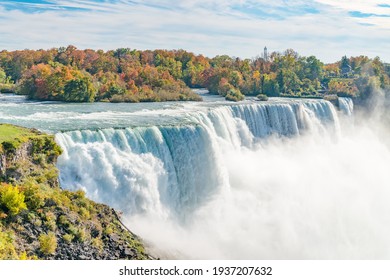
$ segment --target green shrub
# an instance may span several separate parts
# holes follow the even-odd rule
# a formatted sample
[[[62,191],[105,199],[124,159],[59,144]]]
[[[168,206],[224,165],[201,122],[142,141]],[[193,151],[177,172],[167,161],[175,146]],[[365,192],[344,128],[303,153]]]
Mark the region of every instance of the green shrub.
[[[56,221],[57,217],[53,212],[49,211],[45,213],[45,220],[48,221]]]
[[[78,190],[73,193],[74,197],[74,199],[80,199],[84,200],[86,198],[85,193],[83,190]]]
[[[38,218],[33,221],[34,226],[39,227],[43,226],[42,225],[42,220]]]
[[[93,238],[92,241],[92,246],[99,250],[100,252],[102,251],[104,246],[103,241],[99,238]]]
[[[35,185],[32,185],[24,188],[25,202],[29,210],[35,210],[42,207],[43,206],[45,202],[45,198],[41,191],[40,191],[39,187]]]
[[[83,218],[87,220],[89,220],[91,216],[89,211],[84,207],[80,207],[79,212],[79,213],[81,216]]]
[[[267,101],[268,100],[268,96],[264,94],[260,94],[256,96],[258,100],[263,101]]]
[[[15,141],[5,141],[1,143],[2,147],[2,149],[9,157],[9,155],[13,155],[15,153],[16,149],[20,147],[20,141],[19,143],[16,139]]]
[[[28,260],[28,257],[26,252],[25,251],[21,253],[19,257],[19,260]]]
[[[74,237],[72,234],[64,234],[63,236],[63,240],[67,243],[69,244],[73,241]]]
[[[56,221],[50,220],[46,221],[45,220],[44,225],[45,225],[47,229],[51,230],[55,230],[57,226],[55,222]]]
[[[24,194],[20,192],[18,188],[8,184],[6,184],[0,187],[0,206],[8,210],[9,214],[13,215],[17,215],[20,211],[28,209],[25,202],[25,198]]]
[[[64,207],[72,209],[73,206],[72,199],[68,196],[67,191],[63,191],[58,189],[54,189],[53,193],[51,194],[51,198],[54,202],[57,205],[61,205],[59,206]]]
[[[7,260],[16,259],[18,258],[15,249],[13,242],[13,236],[10,232],[6,231],[4,232],[2,228],[0,226],[0,260]]]
[[[4,85],[0,85],[0,93],[14,93],[15,91],[15,86],[13,85],[6,85],[2,84]]]
[[[76,240],[82,243],[86,241],[88,239],[88,235],[86,231],[84,229],[80,228],[79,228],[76,233],[75,236]]]
[[[57,246],[57,239],[54,233],[52,232],[47,233],[49,234],[41,234],[39,237],[40,247],[40,251],[45,255],[50,255],[55,253]]]
[[[79,228],[75,226],[70,224],[67,229],[68,233],[74,236],[76,240],[76,241],[84,243],[88,238],[88,234],[86,232],[83,228]]]
[[[54,137],[50,136],[45,136],[39,135],[31,138],[32,148],[32,153],[34,156],[34,161],[39,164],[43,165],[47,162],[49,163],[53,163],[56,159],[62,152],[61,148],[57,145],[54,139]]]
[[[26,253],[25,251],[21,253],[18,258],[20,260],[38,260],[38,257],[35,255],[28,255],[27,252]]]
[[[68,233],[72,234],[74,236],[76,235],[78,231],[77,227],[73,226],[75,225],[69,224],[68,225],[67,229]]]
[[[64,226],[69,226],[70,224],[69,220],[68,219],[65,215],[61,215],[58,219],[58,224]]]
[[[36,218],[36,216],[34,212],[28,212],[27,217],[28,221],[32,223]]]
[[[116,94],[112,96],[110,100],[110,102],[115,103],[120,103],[125,101],[125,99],[123,95]],[[134,100],[134,102],[137,102],[137,100]]]
[[[111,235],[109,234],[113,233],[113,229],[110,225],[106,227],[105,228],[103,232],[104,235]]]
[[[225,97],[226,100],[230,101],[234,101],[236,102],[244,100],[245,97],[244,96],[240,91],[241,90],[235,89],[230,89]]]

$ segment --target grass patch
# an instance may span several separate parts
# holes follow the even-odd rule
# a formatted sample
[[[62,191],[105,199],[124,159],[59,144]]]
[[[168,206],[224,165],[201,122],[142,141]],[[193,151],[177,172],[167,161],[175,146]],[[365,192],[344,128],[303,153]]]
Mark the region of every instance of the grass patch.
[[[23,140],[26,141],[31,137],[36,137],[36,131],[33,131],[29,129],[16,126],[8,124],[0,124],[0,143],[7,142],[11,142],[19,140]]]
[[[41,134],[38,130],[25,128],[8,124],[0,124],[0,152],[13,152],[17,149],[24,143],[28,142],[29,140],[36,139],[46,138],[49,136]]]
[[[13,154],[23,143],[31,142],[32,148],[32,152],[34,160],[38,163],[48,161],[46,162],[51,162],[57,158],[57,156],[61,154],[61,150],[59,146],[54,142],[54,136],[44,134],[39,131],[35,129],[30,129],[12,125],[10,124],[0,124],[0,153]]]

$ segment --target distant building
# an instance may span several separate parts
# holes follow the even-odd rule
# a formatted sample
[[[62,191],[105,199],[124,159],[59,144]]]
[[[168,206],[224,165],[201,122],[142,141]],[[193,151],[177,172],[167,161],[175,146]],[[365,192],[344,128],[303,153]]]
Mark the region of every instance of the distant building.
[[[342,65],[341,71],[341,75],[346,78],[347,78],[353,75],[353,71],[351,66],[349,65],[344,65],[343,67]]]
[[[265,61],[268,61],[269,60],[267,47],[265,45],[264,50],[263,57]]]
[[[340,66],[341,74],[342,77],[347,78],[351,76],[353,76],[353,71],[351,66],[350,64],[350,60],[346,57],[348,56],[343,56],[340,62]]]

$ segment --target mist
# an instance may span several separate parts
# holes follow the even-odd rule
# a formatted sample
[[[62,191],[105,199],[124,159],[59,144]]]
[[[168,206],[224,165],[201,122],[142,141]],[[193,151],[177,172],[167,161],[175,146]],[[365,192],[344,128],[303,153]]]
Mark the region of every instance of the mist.
[[[365,114],[343,114],[326,101],[276,100],[268,103],[250,103],[233,106],[224,105],[204,111],[189,111],[187,116],[194,124],[167,126],[58,133],[56,139],[64,151],[58,162],[61,186],[72,189],[82,188],[93,199],[110,205],[123,212],[122,219],[146,244],[151,255],[165,259],[388,259],[390,255],[390,190],[388,186],[388,171],[390,167],[390,148],[387,141],[388,128],[376,114],[383,115],[383,109],[375,110],[375,114],[369,117]],[[100,166],[98,176],[93,166]]]
[[[389,186],[390,152],[388,144],[383,135],[388,135],[388,129],[377,120],[385,111],[379,111],[370,118],[359,116],[348,118],[341,117],[341,131],[337,138],[312,132],[302,136],[293,138],[273,138],[261,143],[253,150],[245,148],[227,150],[223,151],[223,159],[229,178],[229,185],[213,196],[208,203],[199,209],[185,225],[158,220],[143,216],[129,218],[128,222],[141,237],[150,242],[151,252],[166,258],[213,259],[388,259],[390,255],[390,191]]]

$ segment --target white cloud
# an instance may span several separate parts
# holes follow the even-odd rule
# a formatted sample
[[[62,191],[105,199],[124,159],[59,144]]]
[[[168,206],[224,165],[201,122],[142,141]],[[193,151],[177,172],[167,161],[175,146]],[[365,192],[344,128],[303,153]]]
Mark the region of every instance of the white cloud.
[[[377,26],[378,28],[390,30],[390,4],[385,4],[385,0],[356,0],[352,1],[344,0],[317,0],[318,2],[339,10],[352,13],[356,12],[361,13],[360,16],[356,14],[353,18],[356,22],[369,24]]]
[[[99,3],[88,1],[61,0],[55,2],[57,9],[40,10],[34,13],[17,10],[7,10],[0,5],[0,32],[1,42],[0,49],[48,48],[73,44],[80,48],[113,49],[120,47],[127,47],[141,49],[153,49],[157,48],[172,49],[181,48],[210,56],[225,53],[231,55],[249,58],[260,54],[265,44],[271,50],[283,51],[288,48],[293,48],[303,55],[315,55],[328,62],[338,60],[343,55],[354,55],[365,54],[371,56],[378,55],[390,62],[388,50],[390,43],[385,18],[364,18],[357,22],[347,14],[345,9],[329,5],[332,0],[319,0],[322,4],[317,4],[313,1],[289,1],[288,7],[282,4],[288,1],[276,0],[271,2],[247,0],[210,0],[188,0],[175,5],[173,1],[151,0],[122,1]],[[232,8],[238,5],[251,7],[268,12],[284,14],[283,18],[271,18]],[[320,13],[289,14],[285,13],[286,8],[295,8],[301,6],[316,8]],[[69,10],[64,7],[83,8],[80,10]],[[364,26],[359,23],[375,24],[375,26]]]
[[[346,0],[316,0],[317,2],[348,11],[356,11],[364,13],[382,14],[386,14],[390,15],[390,9],[379,6],[385,4],[386,4],[386,0],[352,0],[354,1]]]

